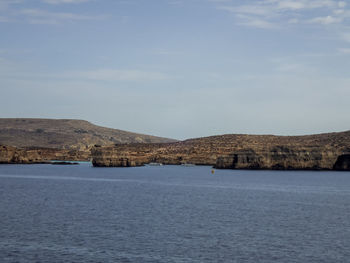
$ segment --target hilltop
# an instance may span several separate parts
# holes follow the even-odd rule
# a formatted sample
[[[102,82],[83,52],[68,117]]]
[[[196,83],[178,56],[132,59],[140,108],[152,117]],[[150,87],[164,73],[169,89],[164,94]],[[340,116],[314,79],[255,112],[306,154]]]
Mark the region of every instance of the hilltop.
[[[37,147],[76,150],[83,151],[89,151],[94,144],[103,145],[120,144],[131,143],[157,143],[174,142],[175,140],[136,133],[115,129],[98,126],[84,120],[64,119],[46,119],[24,118],[0,118],[0,145],[14,146],[23,148],[28,147]]]

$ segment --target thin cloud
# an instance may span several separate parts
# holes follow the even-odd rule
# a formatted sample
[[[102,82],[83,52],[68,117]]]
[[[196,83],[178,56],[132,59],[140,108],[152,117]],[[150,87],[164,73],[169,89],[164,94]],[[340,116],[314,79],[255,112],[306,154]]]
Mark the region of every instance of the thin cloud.
[[[238,24],[241,25],[258,28],[265,29],[272,29],[277,28],[279,27],[275,24],[262,19],[249,16],[241,15],[237,16],[239,19]]]
[[[42,0],[42,2],[49,4],[76,4],[91,1],[89,0]]]
[[[41,9],[23,9],[18,13],[25,16],[26,16],[29,22],[29,23],[36,24],[60,24],[67,21],[86,20],[94,20],[103,18],[106,16],[94,16],[84,15],[72,13],[68,13],[52,12]]]
[[[342,33],[341,35],[342,39],[346,41],[346,42],[350,42],[350,32],[348,33]]]
[[[130,70],[108,69],[96,69],[98,70],[72,72],[64,74],[65,77],[72,78],[102,81],[158,81],[165,80],[170,78],[170,76],[166,74],[160,72],[156,72],[136,70]]]
[[[262,16],[270,15],[271,14],[271,10],[269,8],[259,5],[244,5],[240,6],[218,6],[217,9],[222,10],[224,10],[232,13],[239,14],[261,15]]]
[[[347,18],[350,18],[350,12],[345,1],[325,0],[274,0],[252,1],[248,4],[239,5],[230,4],[218,1],[212,0],[210,2],[216,2],[216,9],[227,11],[235,15],[237,19],[237,24],[242,25],[255,27],[259,28],[270,29],[278,27],[282,24],[289,24],[289,25],[305,23],[311,23],[323,25],[336,24],[343,24]],[[317,15],[312,18],[312,14],[323,14],[328,12],[328,15],[324,16]]]
[[[330,16],[325,16],[327,17],[317,17],[310,20],[308,21],[311,23],[316,23],[326,25],[337,23],[341,23],[342,21],[342,19],[340,18],[338,18]]]
[[[23,3],[23,0],[0,0],[0,23],[3,23],[10,22],[13,20],[11,16],[13,12],[11,8],[12,5],[20,4]]]
[[[304,3],[295,1],[280,1],[277,6],[279,10],[280,9],[295,10],[305,9],[304,8],[306,7]]]
[[[10,5],[15,4],[23,3],[23,0],[0,0],[0,10],[7,9]]]
[[[109,16],[103,15],[92,15],[76,13],[66,12],[61,12],[49,11],[44,9],[38,8],[24,8],[27,2],[23,0],[0,0],[0,22],[25,22],[33,24],[61,24],[65,22],[69,22],[83,20],[97,20],[104,19]],[[45,3],[54,5],[55,4],[74,4],[86,2],[91,0],[39,0]]]
[[[182,53],[183,52],[170,50],[164,49],[155,49],[157,50],[153,50],[152,53],[152,54],[161,55],[181,55]]]
[[[298,24],[299,23],[299,19],[295,18],[290,19],[288,20],[288,24]]]
[[[350,56],[350,48],[339,48],[338,51],[343,54],[349,54]]]
[[[231,0],[208,0],[208,2],[222,3],[225,2],[231,2]]]

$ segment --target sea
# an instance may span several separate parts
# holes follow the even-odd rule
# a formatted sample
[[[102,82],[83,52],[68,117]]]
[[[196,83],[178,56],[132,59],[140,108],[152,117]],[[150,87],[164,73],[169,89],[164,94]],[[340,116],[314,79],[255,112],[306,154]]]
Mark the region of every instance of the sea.
[[[0,165],[0,262],[165,262],[325,262],[350,262],[350,172],[287,171],[217,170],[204,166],[185,167],[181,166],[148,166],[133,168],[93,168],[89,162],[76,165]]]

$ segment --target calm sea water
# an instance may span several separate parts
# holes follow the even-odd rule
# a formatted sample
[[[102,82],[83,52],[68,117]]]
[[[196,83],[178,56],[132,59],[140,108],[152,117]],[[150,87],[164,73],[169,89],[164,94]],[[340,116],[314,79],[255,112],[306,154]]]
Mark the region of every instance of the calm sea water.
[[[172,166],[129,168],[94,168],[87,164],[75,166],[33,165],[0,165],[0,262],[328,262],[350,262],[350,172],[314,172],[217,170],[213,176],[210,167],[190,167]]]

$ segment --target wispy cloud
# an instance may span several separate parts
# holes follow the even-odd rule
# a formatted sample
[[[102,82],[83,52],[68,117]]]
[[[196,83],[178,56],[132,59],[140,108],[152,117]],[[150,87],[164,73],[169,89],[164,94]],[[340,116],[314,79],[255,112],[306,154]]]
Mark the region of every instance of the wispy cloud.
[[[254,5],[250,5],[232,6],[218,6],[217,9],[221,10],[225,10],[230,12],[233,13],[241,15],[243,14],[256,15],[266,16],[271,14],[271,10],[268,7],[258,4]]]
[[[156,50],[152,50],[152,54],[161,55],[179,55],[183,53],[179,51],[177,51],[165,49],[154,49]]]
[[[0,0],[0,10],[7,9],[10,5],[15,4],[23,3],[23,0]]]
[[[108,69],[96,69],[98,70],[85,71],[81,71],[65,73],[63,76],[70,78],[84,79],[86,80],[109,81],[158,81],[165,80],[170,78],[170,76],[164,73],[151,71],[133,70]]]
[[[91,1],[89,0],[42,0],[42,2],[49,4],[76,4]]]
[[[227,11],[235,15],[237,19],[237,24],[241,25],[250,26],[267,29],[275,28],[284,24],[289,24],[310,23],[323,25],[338,24],[345,23],[345,19],[350,18],[350,12],[345,1],[327,0],[275,0],[249,1],[248,4],[235,4],[231,0],[231,2],[216,0],[210,0],[210,2],[215,2],[217,9]],[[328,14],[323,16],[319,14]]]
[[[72,13],[52,12],[41,9],[23,9],[18,12],[23,15],[27,18],[30,23],[37,24],[58,24],[69,21],[80,20],[87,20],[100,19],[104,17],[105,16],[96,16],[84,15]]]
[[[241,25],[252,27],[260,28],[265,29],[271,29],[279,27],[275,24],[263,19],[255,17],[253,17],[245,15],[238,15],[239,20],[238,24]]]
[[[349,54],[350,56],[350,48],[339,48],[338,51],[343,54]]]
[[[330,24],[339,23],[342,21],[342,18],[338,17],[331,16],[328,16],[324,17],[316,17],[309,20],[308,22],[312,23],[328,25]]]
[[[142,83],[153,82],[158,82],[172,79],[176,79],[179,77],[164,72],[139,69],[127,69],[105,68],[100,68],[89,70],[77,70],[53,72],[37,71],[33,71],[30,64],[23,63],[12,59],[8,59],[4,56],[10,51],[0,49],[0,80],[10,79],[23,80],[21,81],[34,80],[40,81],[43,79],[51,79],[53,83],[54,81],[71,82],[89,83],[93,82],[109,82],[113,83],[124,82]]]
[[[224,3],[231,2],[231,0],[208,0],[209,2],[220,3]]]
[[[0,23],[4,23],[10,22],[13,20],[11,16],[12,16],[13,11],[11,7],[11,6],[23,3],[23,0],[0,0]]]
[[[343,32],[341,35],[342,39],[347,42],[350,42],[350,32]]]
[[[48,10],[41,8],[25,8],[28,6],[28,2],[23,0],[0,0],[0,22],[22,22],[34,24],[62,24],[68,22],[83,20],[96,20],[103,19],[107,17],[106,15],[92,15],[73,12],[59,12]],[[40,0],[41,2],[53,5],[62,4],[76,4],[86,2],[92,0]]]

